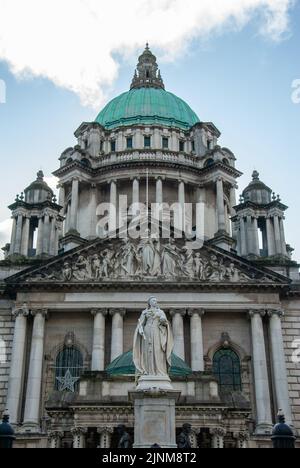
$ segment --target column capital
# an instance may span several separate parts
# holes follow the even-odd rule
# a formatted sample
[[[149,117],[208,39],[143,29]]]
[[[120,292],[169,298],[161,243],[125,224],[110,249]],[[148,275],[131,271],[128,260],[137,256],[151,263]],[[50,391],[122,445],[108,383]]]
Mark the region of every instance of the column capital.
[[[260,315],[261,318],[264,318],[266,316],[266,312],[265,310],[261,310],[257,309],[259,310],[251,310],[248,312],[249,318],[253,319],[256,315]]]
[[[217,427],[215,428],[211,428],[210,430],[210,434],[214,436],[223,437],[225,437],[227,432],[226,433],[226,429],[221,427]]]
[[[285,312],[283,310],[279,309],[275,309],[273,310],[269,310],[268,309],[267,314],[271,319],[274,316],[276,316],[280,318],[280,319],[284,317],[285,316]]]
[[[74,436],[84,435],[87,434],[88,430],[88,428],[82,427],[76,427],[72,429],[71,430],[71,434]]]
[[[97,314],[102,314],[105,318],[108,314],[108,309],[92,309],[91,311],[91,315],[94,316],[99,315]]]
[[[114,428],[112,427],[101,427],[97,428],[97,433],[101,435],[104,434],[108,434],[112,435],[114,432]]]
[[[96,183],[92,183],[91,182],[90,187],[92,190],[96,190],[97,188],[97,184]]]
[[[250,440],[250,434],[246,431],[242,431],[233,434],[233,438],[242,442],[246,442]]]
[[[198,315],[199,317],[203,317],[205,314],[206,313],[204,309],[189,309],[188,311],[188,315],[191,317],[195,315]]]
[[[12,311],[12,315],[15,319],[16,318],[19,316],[23,316],[25,317],[29,316],[30,313],[28,307],[26,303],[25,303],[21,306],[17,305]]]
[[[48,314],[48,310],[46,309],[38,309],[34,310],[31,310],[31,314],[34,318],[35,317],[38,315],[42,315],[42,317],[46,318]]]
[[[141,176],[133,176],[129,179],[132,181],[136,181],[134,180],[140,181],[141,180]]]
[[[54,431],[49,431],[47,434],[48,440],[51,440],[59,438],[62,439],[64,436],[64,432],[60,431],[56,431],[52,430]]]
[[[170,315],[172,318],[176,316],[177,315],[182,315],[180,316],[185,317],[186,315],[186,309],[170,309],[169,311]]]
[[[124,317],[126,314],[126,309],[110,309],[109,311],[109,315],[113,317],[114,315],[118,314],[122,317]]]

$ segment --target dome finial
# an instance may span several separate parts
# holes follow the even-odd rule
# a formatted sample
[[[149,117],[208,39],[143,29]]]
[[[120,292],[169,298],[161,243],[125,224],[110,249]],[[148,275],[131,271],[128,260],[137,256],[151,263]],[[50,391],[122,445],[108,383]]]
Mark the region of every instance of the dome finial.
[[[42,170],[40,170],[37,174],[37,180],[38,180],[42,181],[44,178],[44,174]]]
[[[260,175],[258,171],[256,170],[255,169],[252,175],[253,181],[258,181],[259,179],[259,175]]]
[[[146,48],[142,55],[139,57],[139,61],[134,76],[131,86],[131,89],[150,88],[165,89],[165,88],[160,72],[158,69],[157,59],[152,52],[151,53],[148,41],[146,44]]]

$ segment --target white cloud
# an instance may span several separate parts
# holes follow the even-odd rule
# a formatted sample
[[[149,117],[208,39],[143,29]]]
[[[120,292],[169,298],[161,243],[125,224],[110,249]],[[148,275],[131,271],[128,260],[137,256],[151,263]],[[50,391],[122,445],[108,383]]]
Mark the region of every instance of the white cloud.
[[[3,252],[1,249],[8,243],[10,243],[11,232],[12,228],[12,220],[10,219],[8,219],[1,222],[0,223],[0,260],[3,259]]]
[[[7,61],[12,72],[19,77],[46,77],[58,86],[71,90],[79,96],[83,104],[98,107],[103,103],[107,90],[114,82],[118,74],[119,65],[117,56],[126,57],[140,49],[148,39],[153,48],[160,50],[165,58],[172,60],[183,52],[192,39],[204,37],[228,27],[235,29],[242,27],[254,18],[259,17],[259,31],[273,40],[279,40],[288,29],[288,14],[294,0],[125,0],[0,0],[0,59]]]

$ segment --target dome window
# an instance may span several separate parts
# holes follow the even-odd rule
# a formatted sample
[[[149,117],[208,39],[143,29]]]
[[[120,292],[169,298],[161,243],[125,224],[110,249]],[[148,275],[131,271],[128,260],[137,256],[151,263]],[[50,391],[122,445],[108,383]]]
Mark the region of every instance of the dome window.
[[[214,165],[214,160],[211,158],[206,161],[204,166],[206,167],[210,167],[210,166]]]
[[[194,139],[191,143],[192,147],[192,152],[195,152],[195,143]]]
[[[111,143],[111,152],[116,152],[116,140],[112,140]]]
[[[127,137],[126,142],[127,149],[133,149],[133,138],[131,137]]]
[[[91,167],[91,164],[89,160],[85,158],[81,160],[81,164],[85,167]]]
[[[185,152],[185,143],[182,139],[179,143],[179,151],[181,152]]]
[[[144,147],[147,148],[151,148],[151,137],[149,136],[145,136],[144,139]]]
[[[163,137],[162,141],[162,145],[163,149],[169,149],[169,138],[165,137]]]
[[[72,164],[73,163],[73,159],[72,158],[69,158],[68,160],[67,158],[66,165]]]
[[[223,159],[223,164],[227,165],[225,166],[230,166],[229,160],[226,158]]]

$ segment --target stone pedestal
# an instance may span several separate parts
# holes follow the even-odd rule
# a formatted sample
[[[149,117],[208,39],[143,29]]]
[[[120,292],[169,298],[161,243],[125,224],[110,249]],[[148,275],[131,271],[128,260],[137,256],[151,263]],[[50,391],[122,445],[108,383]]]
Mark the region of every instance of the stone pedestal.
[[[176,424],[175,407],[181,393],[173,390],[171,383],[168,377],[164,378],[156,378],[149,376],[145,376],[140,379],[139,384],[136,391],[130,393],[130,399],[134,402],[135,412],[135,440],[134,449],[146,448],[150,448],[157,443],[162,448],[177,448],[176,439]]]

